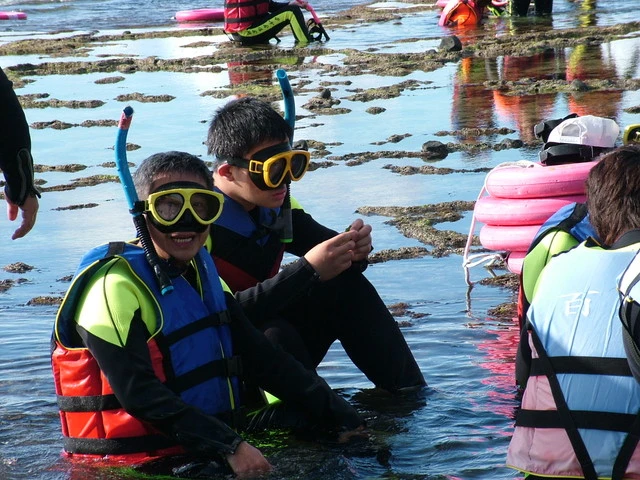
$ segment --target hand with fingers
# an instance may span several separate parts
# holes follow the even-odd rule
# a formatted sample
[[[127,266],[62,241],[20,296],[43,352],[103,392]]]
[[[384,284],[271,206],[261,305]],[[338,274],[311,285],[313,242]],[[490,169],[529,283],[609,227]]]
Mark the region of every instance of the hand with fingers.
[[[357,242],[353,239],[358,235],[356,231],[349,231],[336,235],[336,236],[317,245],[306,253],[304,257],[313,268],[319,276],[320,281],[326,281],[335,277],[350,267],[353,261],[354,251]]]

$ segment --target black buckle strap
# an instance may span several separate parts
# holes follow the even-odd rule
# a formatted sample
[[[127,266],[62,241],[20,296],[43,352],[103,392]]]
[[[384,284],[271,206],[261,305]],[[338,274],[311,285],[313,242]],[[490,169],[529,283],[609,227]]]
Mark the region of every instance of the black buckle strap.
[[[583,411],[572,410],[571,413],[576,428],[581,429],[589,429],[622,432],[627,433],[631,431],[633,423],[637,416],[634,414],[628,414],[609,412]],[[531,410],[521,409],[517,412],[515,426],[534,428],[565,428],[565,424],[561,414],[558,410]]]
[[[121,438],[100,439],[94,438],[80,438],[64,437],[63,442],[64,450],[69,453],[96,455],[120,455],[146,452],[151,454],[157,451],[178,445],[177,443],[169,438],[159,435],[144,436]]]
[[[195,368],[192,370],[175,378],[169,382],[170,388],[176,392],[183,392],[210,379],[217,377],[234,377],[242,375],[242,363],[240,355],[234,357],[212,361]]]
[[[549,357],[549,361],[553,369],[556,374],[566,373],[579,374],[588,374],[605,375],[622,376],[631,377],[631,371],[626,358],[577,357],[565,356],[559,356],[557,357]],[[534,358],[531,362],[530,376],[541,376],[546,375],[544,364],[539,358]]]
[[[65,412],[96,412],[120,409],[121,405],[116,396],[112,394],[107,395],[85,396],[67,396],[57,395],[57,403],[60,411]]]
[[[227,325],[231,323],[231,317],[228,311],[225,310],[220,312],[208,315],[170,333],[164,335],[164,339],[167,345],[172,345],[183,339],[188,337],[208,328],[215,328],[223,325]]]

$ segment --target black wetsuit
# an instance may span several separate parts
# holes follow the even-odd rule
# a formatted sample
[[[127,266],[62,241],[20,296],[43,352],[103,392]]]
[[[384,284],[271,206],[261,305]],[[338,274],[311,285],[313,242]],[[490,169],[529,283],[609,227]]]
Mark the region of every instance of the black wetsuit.
[[[354,364],[377,386],[393,392],[403,388],[426,385],[425,380],[395,320],[373,286],[363,274],[367,262],[357,263],[331,281],[319,282],[314,271],[302,256],[317,244],[335,236],[337,232],[321,225],[299,207],[292,210],[293,239],[291,243],[280,243],[278,232],[260,225],[249,238],[236,232],[234,224],[237,220],[229,215],[243,216],[236,202],[225,196],[225,208],[220,219],[212,226],[212,254],[220,275],[234,292],[250,320],[270,338],[272,342],[281,346],[309,368],[315,369],[323,359],[333,342],[339,340]],[[300,258],[277,273],[285,247],[287,252]],[[248,218],[239,219],[246,226],[251,222],[256,225],[257,210],[251,213],[243,212]],[[254,287],[247,285],[247,278],[252,278]]]

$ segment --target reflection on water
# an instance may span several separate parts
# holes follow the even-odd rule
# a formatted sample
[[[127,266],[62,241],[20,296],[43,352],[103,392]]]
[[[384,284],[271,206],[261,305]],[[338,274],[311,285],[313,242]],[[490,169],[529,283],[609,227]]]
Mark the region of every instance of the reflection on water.
[[[615,58],[608,54],[612,45],[580,45],[569,49],[549,48],[540,53],[525,57],[505,56],[496,59],[466,58],[461,61],[455,78],[452,117],[455,128],[486,128],[507,123],[515,124],[521,140],[534,143],[533,127],[542,120],[551,119],[559,107],[564,108],[563,116],[572,112],[582,115],[593,115],[614,118],[618,117],[624,92],[619,87],[594,91],[579,91],[577,86],[564,93],[538,91],[527,94],[514,94],[498,87],[502,83],[507,82],[511,85],[530,84],[535,80],[557,80],[561,86],[573,81],[602,80],[606,81],[618,78]],[[638,72],[638,44],[633,50],[632,63],[627,67],[632,76]],[[488,87],[497,84],[497,88]]]

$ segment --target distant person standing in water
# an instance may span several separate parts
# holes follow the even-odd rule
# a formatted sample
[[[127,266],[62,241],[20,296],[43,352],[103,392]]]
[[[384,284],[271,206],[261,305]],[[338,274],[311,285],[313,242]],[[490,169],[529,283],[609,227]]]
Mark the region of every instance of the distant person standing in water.
[[[224,10],[224,30],[232,39],[245,45],[263,44],[267,43],[289,24],[295,37],[296,43],[303,44],[311,42],[312,40],[301,9],[307,7],[308,2],[304,0],[293,0],[287,3],[279,3],[269,0],[255,0],[248,2],[241,0],[226,0]]]
[[[40,194],[34,185],[33,160],[31,154],[31,143],[28,125],[23,110],[13,89],[13,85],[4,72],[0,68],[0,167],[5,177],[4,195],[7,205],[7,215],[9,220],[13,221],[17,218],[18,210],[22,210],[22,222],[12,235],[12,239],[22,238],[34,227],[39,206],[38,198]]]
[[[531,0],[509,0],[509,10],[512,16],[527,16]],[[552,12],[553,0],[534,0],[535,11],[535,15],[540,16],[550,15]]]

